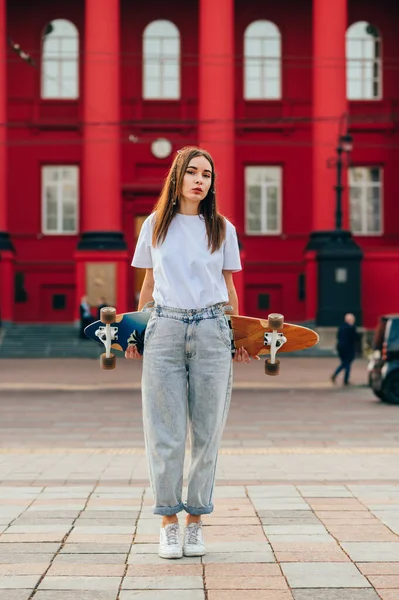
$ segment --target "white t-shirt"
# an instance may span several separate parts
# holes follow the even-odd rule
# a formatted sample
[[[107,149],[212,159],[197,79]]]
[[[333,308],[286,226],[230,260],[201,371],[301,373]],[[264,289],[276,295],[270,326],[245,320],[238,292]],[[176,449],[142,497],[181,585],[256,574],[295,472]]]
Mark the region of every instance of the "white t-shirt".
[[[176,214],[171,223],[165,241],[154,248],[152,242],[153,221],[156,213],[152,213],[143,223],[131,265],[140,268],[153,268],[154,282],[153,298],[156,303],[165,306],[184,309],[193,309],[204,308],[222,302],[228,302],[228,294],[222,270],[240,271],[241,265],[237,237],[235,228],[226,218],[226,237],[220,248],[212,254],[209,249],[205,223],[203,216]]]

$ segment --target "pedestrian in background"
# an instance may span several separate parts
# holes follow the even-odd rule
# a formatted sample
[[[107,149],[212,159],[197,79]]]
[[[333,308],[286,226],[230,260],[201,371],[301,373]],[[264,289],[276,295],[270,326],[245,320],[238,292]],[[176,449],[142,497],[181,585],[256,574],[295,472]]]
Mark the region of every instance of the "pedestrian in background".
[[[341,371],[344,370],[344,385],[350,385],[350,373],[352,362],[354,361],[356,353],[356,345],[357,335],[355,323],[355,316],[351,313],[347,313],[344,318],[344,322],[340,326],[337,333],[337,350],[341,362],[331,377],[332,382],[336,383],[336,378]]]
[[[84,328],[93,322],[93,317],[91,313],[91,308],[88,302],[88,298],[85,294],[81,299],[80,306],[80,332],[79,337],[83,339],[88,339],[84,332]]]

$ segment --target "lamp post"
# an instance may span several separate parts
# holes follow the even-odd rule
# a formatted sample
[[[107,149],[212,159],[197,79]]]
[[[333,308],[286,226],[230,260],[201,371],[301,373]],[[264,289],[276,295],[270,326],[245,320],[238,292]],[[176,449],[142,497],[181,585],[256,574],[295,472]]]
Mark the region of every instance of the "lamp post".
[[[334,226],[331,230],[312,232],[310,242],[306,248],[316,250],[318,266],[317,284],[318,288],[316,319],[316,325],[324,327],[335,327],[341,323],[344,313],[349,312],[355,314],[357,322],[361,324],[362,317],[361,298],[361,264],[363,252],[352,236],[351,231],[343,228],[342,207],[342,197],[345,187],[342,182],[344,168],[348,156],[352,149],[352,136],[348,133],[347,116],[346,114],[341,117],[339,134],[336,149],[336,155],[327,160],[327,167],[336,168],[336,185],[332,187],[335,191],[335,205]]]
[[[351,152],[353,145],[353,141],[352,137],[347,131],[344,135],[340,135],[338,141],[338,145],[336,149],[337,155],[336,163],[337,175],[337,183],[335,187],[336,193],[335,227],[335,231],[342,231],[342,194],[344,187],[342,183],[343,160],[342,159],[343,153],[349,154]]]

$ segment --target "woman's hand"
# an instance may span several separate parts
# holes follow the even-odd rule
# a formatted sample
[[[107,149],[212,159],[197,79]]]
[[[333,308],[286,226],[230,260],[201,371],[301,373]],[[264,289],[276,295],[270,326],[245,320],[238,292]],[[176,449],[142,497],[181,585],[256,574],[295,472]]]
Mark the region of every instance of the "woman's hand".
[[[255,360],[260,360],[259,356],[255,355],[250,355],[244,347],[237,348],[233,359],[233,362],[249,363],[252,357]]]
[[[130,344],[132,345],[129,345],[125,352],[125,358],[130,359],[142,359],[142,355],[138,352],[137,348],[134,344]]]

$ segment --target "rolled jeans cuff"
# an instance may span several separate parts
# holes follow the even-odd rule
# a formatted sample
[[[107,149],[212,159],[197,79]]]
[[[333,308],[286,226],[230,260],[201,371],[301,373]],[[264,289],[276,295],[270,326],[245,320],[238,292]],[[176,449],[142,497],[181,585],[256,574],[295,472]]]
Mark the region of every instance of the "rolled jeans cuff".
[[[171,516],[180,512],[184,510],[184,506],[182,502],[177,505],[173,507],[161,506],[155,506],[153,512],[155,514],[157,514],[163,516]]]
[[[194,507],[184,504],[184,509],[187,513],[191,515],[196,516],[204,514],[208,514],[212,513],[214,509],[214,505],[212,503],[207,506],[201,507]]]

